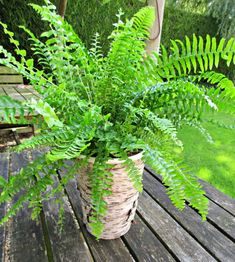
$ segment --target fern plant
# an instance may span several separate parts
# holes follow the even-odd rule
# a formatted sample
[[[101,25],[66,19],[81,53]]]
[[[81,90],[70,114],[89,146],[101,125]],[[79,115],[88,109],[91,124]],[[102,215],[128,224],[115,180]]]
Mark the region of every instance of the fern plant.
[[[49,26],[49,30],[43,33],[39,39],[25,27],[21,27],[29,36],[29,41],[36,58],[27,58],[26,51],[20,49],[19,42],[14,39],[14,34],[8,30],[5,24],[1,24],[11,43],[15,45],[15,52],[18,59],[1,46],[0,50],[1,56],[0,63],[15,70],[24,76],[41,96],[41,100],[21,103],[4,96],[0,97],[0,117],[2,122],[17,123],[33,122],[37,120],[24,119],[24,110],[38,113],[37,121],[40,131],[38,135],[24,142],[15,149],[19,151],[42,146],[48,146],[50,150],[36,159],[7,182],[1,177],[0,184],[1,190],[0,203],[11,201],[18,192],[22,190],[22,196],[9,209],[1,224],[13,215],[27,202],[32,209],[33,219],[39,214],[42,203],[62,190],[64,185],[72,178],[78,168],[87,165],[89,157],[95,157],[94,170],[90,175],[93,211],[90,220],[90,227],[98,239],[103,229],[102,219],[108,210],[104,197],[111,193],[112,177],[109,173],[108,160],[114,157],[122,159],[135,188],[142,192],[141,176],[137,174],[132,162],[128,157],[131,153],[143,151],[143,158],[146,164],[163,177],[163,181],[168,187],[168,195],[176,207],[183,209],[187,200],[206,220],[208,202],[203,191],[195,176],[177,159],[172,154],[172,150],[175,146],[184,147],[177,136],[177,130],[183,123],[199,129],[209,141],[213,140],[200,123],[206,118],[204,112],[222,110],[235,115],[235,91],[233,83],[223,75],[215,71],[220,61],[225,60],[228,66],[235,63],[235,41],[222,39],[218,42],[209,36],[205,40],[194,35],[191,41],[187,36],[184,43],[178,40],[173,41],[170,54],[162,45],[160,54],[154,53],[147,57],[145,51],[145,41],[149,36],[149,30],[154,20],[154,10],[150,7],[143,8],[130,20],[122,22],[122,11],[117,15],[118,20],[110,37],[112,41],[108,55],[103,57],[100,46],[99,35],[95,34],[92,49],[87,49],[69,24],[56,14],[56,8],[47,0],[43,6],[31,4],[33,8]],[[57,175],[56,171],[64,167],[69,171],[51,191],[45,189],[54,183],[53,176]],[[34,59],[38,61],[43,69],[34,68]],[[66,165],[69,158],[74,165]],[[86,156],[80,161],[76,161],[81,155]],[[21,116],[15,117],[15,111]]]

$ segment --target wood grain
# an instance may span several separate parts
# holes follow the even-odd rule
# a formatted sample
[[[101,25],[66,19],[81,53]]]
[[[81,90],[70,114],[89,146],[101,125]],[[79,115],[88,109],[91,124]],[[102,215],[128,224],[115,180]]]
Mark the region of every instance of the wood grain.
[[[3,87],[0,87],[0,95],[3,96],[1,95],[6,95],[5,91],[4,91]]]
[[[8,84],[13,83],[18,84],[23,83],[23,77],[20,75],[0,75],[0,83]]]
[[[221,232],[207,221],[202,222],[200,215],[194,210],[187,205],[183,211],[179,211],[171,202],[169,198],[166,193],[166,188],[156,179],[150,174],[144,171],[144,187],[147,192],[154,198],[154,200],[161,204],[171,215],[175,219],[192,235],[208,250],[217,258],[222,261],[233,262],[233,257],[235,257],[235,244],[229,239]]]
[[[208,261],[216,261],[196,240],[192,237],[161,207],[145,192],[139,197],[139,203],[138,210],[141,215],[146,221],[152,229],[168,247],[175,255],[180,261],[186,261],[184,262],[193,261],[201,262]]]
[[[13,99],[20,101],[26,101],[26,100],[23,95],[22,95],[16,91],[14,87],[5,87],[3,88],[5,92],[5,93]]]
[[[35,91],[34,91],[32,86],[28,86],[22,85],[23,86],[18,85],[13,88],[27,100],[31,99],[32,98],[36,99],[36,100],[40,98],[39,94]]]
[[[88,247],[86,243],[80,228],[73,214],[73,212],[68,202],[68,199],[64,195],[63,200],[65,213],[64,214],[65,217],[62,232],[59,232],[59,226],[57,225],[58,217],[58,212],[59,208],[54,199],[44,204],[43,208],[50,240],[51,242],[53,252],[53,256],[56,261],[67,262],[75,261],[88,262],[93,261],[93,260]]]
[[[230,213],[235,216],[235,199],[232,198],[218,190],[211,185],[204,181],[200,179],[199,178],[199,182],[203,185],[203,189],[206,191],[206,195],[213,201],[218,205],[220,206]]]
[[[137,214],[134,221],[134,222],[131,227],[130,231],[125,235],[123,237],[127,246],[139,261],[144,262],[149,262],[162,261],[166,262],[171,261],[175,261],[175,260],[169,252],[164,246],[161,242],[148,227],[141,219]]]
[[[19,74],[14,70],[5,66],[0,66],[0,75],[4,74],[2,75],[7,75],[14,74],[12,75]]]
[[[209,212],[207,216],[208,220],[209,220],[215,224],[220,230],[225,232],[225,233],[229,235],[232,240],[235,241],[235,217],[223,209],[221,208],[213,202],[211,201],[209,201]]]
[[[40,221],[37,223],[31,220],[30,213],[29,209],[25,205],[16,216],[12,218],[10,228],[10,245],[8,255],[10,261],[16,261],[33,262],[31,261],[43,262],[48,261],[46,251],[41,223]],[[28,161],[28,157],[27,153],[12,153],[11,158],[12,170],[11,168],[12,175],[16,175],[23,166],[27,165]],[[19,193],[14,200],[15,202],[20,195]]]

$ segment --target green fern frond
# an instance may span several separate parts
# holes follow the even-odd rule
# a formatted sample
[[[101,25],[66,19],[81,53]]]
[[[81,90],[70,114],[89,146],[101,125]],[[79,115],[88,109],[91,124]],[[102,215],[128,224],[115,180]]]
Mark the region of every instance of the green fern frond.
[[[61,142],[57,144],[56,148],[52,149],[47,155],[47,159],[48,159],[53,162],[62,159],[71,159],[79,157],[83,151],[89,147],[90,145],[89,141],[92,139],[87,138],[87,140],[84,139],[84,140],[79,137],[74,137],[74,138],[67,141],[59,141]]]
[[[235,88],[227,89],[226,89],[222,91],[220,89],[214,88],[212,88],[207,91],[208,96],[212,99],[217,106],[219,111],[222,112],[224,112],[233,115],[235,114],[235,94],[234,92]]]
[[[32,113],[32,109],[26,105],[21,103],[20,101],[16,100],[13,99],[8,96],[0,96],[0,121],[4,123],[20,124],[24,124],[31,123],[29,122],[31,121],[26,119],[29,114]]]
[[[171,121],[175,124],[178,124],[185,119],[192,120],[200,120],[200,119],[205,108],[209,108],[212,112],[213,111],[217,110],[217,106],[213,99],[210,99],[210,95],[207,93],[206,89],[196,84],[182,79],[178,79],[164,83],[159,83],[152,87],[147,89],[142,93],[137,95],[137,97],[134,103],[138,105],[138,99],[144,98],[144,102],[142,101],[142,106],[149,109],[153,112],[158,116],[162,118],[166,118]]]
[[[91,183],[91,196],[92,206],[91,215],[89,219],[89,225],[91,228],[92,232],[97,238],[97,239],[101,236],[104,227],[102,219],[106,214],[107,212],[107,204],[105,200],[105,197],[110,195],[112,192],[111,193],[112,178],[112,174],[109,170],[111,166],[107,163],[108,158],[104,156],[100,157],[98,156],[95,160],[93,167],[93,170],[91,174],[89,174]]]
[[[29,139],[23,140],[21,144],[16,147],[15,150],[18,152],[20,152],[26,149],[33,149],[42,146],[51,146],[55,144],[57,140],[65,140],[65,138],[67,134],[68,131],[63,129],[59,129],[54,131],[51,130],[50,132],[39,134]]]
[[[140,9],[138,13],[136,13],[132,19],[134,29],[142,34],[146,37],[148,38],[149,36],[149,30],[153,24],[153,23],[155,19],[155,9],[149,6],[141,9]]]
[[[185,206],[185,201],[187,200],[191,206],[197,209],[202,216],[205,221],[208,210],[208,200],[204,196],[205,192],[202,190],[201,185],[197,182],[197,178],[191,174],[184,171],[172,160],[166,161],[167,157],[163,155],[159,150],[155,149],[146,148],[144,153],[144,157],[145,163],[149,165],[154,171],[161,174],[163,178],[163,183],[168,186],[168,194],[174,205],[180,209],[183,209]]]
[[[189,121],[185,120],[182,122],[187,125],[193,127],[199,131],[204,137],[207,141],[207,142],[212,144],[213,142],[214,144],[214,141],[212,137],[209,132],[205,129],[199,121],[193,120],[195,121]]]
[[[54,127],[62,127],[63,125],[63,124],[59,119],[54,110],[48,103],[41,100],[41,99],[37,101],[35,99],[31,99],[31,100],[32,101],[28,102],[28,106],[40,114],[43,118],[47,124],[49,128]]]
[[[136,90],[138,86],[133,84],[134,79],[129,77],[129,74],[133,76],[138,74],[140,63],[143,59],[143,56],[145,52],[145,44],[144,40],[147,40],[149,33],[149,29],[154,20],[154,9],[150,7],[147,7],[140,10],[133,19],[124,23],[120,20],[116,28],[113,32],[110,37],[112,40],[111,47],[106,59],[106,62],[104,67],[106,70],[101,83],[99,81],[99,96],[96,98],[100,101],[101,97],[105,102],[109,111],[115,116],[118,110],[120,110],[112,105],[118,103],[112,103],[117,99],[119,100],[120,108],[124,105],[120,102],[124,100],[122,93],[124,92],[126,96],[132,94],[132,90]]]
[[[235,40],[233,37],[226,42],[223,38],[217,43],[216,37],[211,38],[208,34],[205,41],[204,41],[202,37],[197,37],[193,34],[192,42],[186,35],[185,43],[179,40],[171,40],[172,47],[169,55],[166,50],[162,45],[162,54],[154,53],[155,64],[150,69],[150,74],[158,74],[160,78],[165,79],[163,78],[170,79],[175,78],[179,76],[187,75],[191,73],[204,72],[211,70],[215,67],[217,68],[221,60],[225,60],[229,67],[231,63],[235,64]],[[152,57],[146,60],[145,64],[150,63],[154,64]]]
[[[134,107],[129,105],[127,108],[131,113],[129,117],[141,126],[148,126],[152,131],[153,132],[160,132],[163,136],[167,136],[170,139],[175,143],[180,146],[182,145],[181,141],[177,138],[177,131],[175,126],[170,120],[163,117],[160,117],[156,114],[151,111],[147,108],[140,108]],[[147,94],[145,92],[145,98]],[[148,102],[148,97],[147,100]]]
[[[206,122],[211,123],[217,126],[217,127],[221,127],[222,128],[234,130],[235,129],[235,125],[231,124],[228,124],[218,120],[215,119],[211,119],[207,118],[203,120]]]
[[[50,55],[51,65],[57,65],[56,71],[59,70],[59,66],[65,66],[66,60],[70,59],[75,62],[80,64],[81,68],[87,68],[87,64],[89,59],[88,52],[84,45],[78,36],[74,31],[71,25],[70,25],[56,13],[56,9],[54,7],[49,1],[45,1],[46,5],[41,6],[34,4],[30,4],[36,12],[40,13],[42,20],[50,22],[52,29],[43,33],[42,33],[41,37],[47,38],[46,45],[42,50],[43,54],[47,53]],[[41,50],[40,46],[35,42],[33,43]],[[67,62],[67,66],[71,69],[69,64]],[[60,61],[63,57],[64,61],[62,60]],[[53,67],[53,72],[55,69]],[[63,76],[66,77],[66,74]],[[59,74],[56,75],[59,76]]]
[[[148,120],[154,125],[154,127],[153,131],[155,131],[154,129],[160,130],[162,133],[168,137],[173,141],[179,146],[182,146],[182,142],[177,138],[177,131],[175,126],[169,119],[165,118],[161,118],[156,115],[150,111],[146,110],[149,112],[145,112],[145,115]]]
[[[215,85],[220,88],[223,89],[234,91],[235,94],[235,87],[233,82],[223,74],[222,73],[218,73],[213,71],[208,71],[210,72],[205,72],[200,74],[200,75],[192,77],[193,81],[197,81],[199,82],[203,80],[212,85]]]
[[[91,55],[97,59],[94,60],[98,60],[103,58],[101,45],[100,42],[100,37],[99,33],[97,33],[94,35],[94,39],[93,37],[91,45],[90,51],[89,49]]]
[[[142,178],[142,174],[137,168],[134,162],[129,158],[127,153],[123,151],[119,153],[120,159],[124,161],[123,164],[127,172],[129,178],[135,188],[138,192],[142,192],[143,190]]]
[[[17,174],[13,174],[10,178],[8,183],[6,183],[0,196],[0,204],[1,204],[7,201],[12,201],[19,192],[23,190],[24,192],[10,207],[7,211],[5,217],[0,220],[0,224],[2,224],[8,220],[9,218],[17,213],[17,211],[23,207],[24,202],[35,197],[36,198],[41,195],[42,191],[41,191],[43,187],[45,193],[46,186],[52,183],[52,179],[50,174],[53,172],[54,168],[48,169],[46,168],[51,165],[45,160],[45,156],[41,156],[36,160],[32,163],[30,163]],[[35,176],[39,176],[37,177],[40,178],[39,172],[41,172],[46,175],[44,175],[39,183],[35,184]]]

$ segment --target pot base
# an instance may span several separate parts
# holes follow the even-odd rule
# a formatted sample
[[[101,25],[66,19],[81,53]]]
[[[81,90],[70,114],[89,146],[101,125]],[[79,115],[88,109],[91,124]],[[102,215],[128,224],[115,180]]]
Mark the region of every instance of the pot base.
[[[128,176],[127,172],[121,161],[117,161],[110,171],[111,171],[113,175],[112,191],[111,195],[104,198],[107,204],[107,212],[106,216],[102,220],[104,226],[104,230],[100,238],[101,239],[114,239],[118,238],[127,233],[130,228],[135,215],[137,206],[139,193],[134,187]],[[89,218],[91,211],[92,206],[91,201],[91,192],[89,180],[87,174],[91,172],[92,167],[92,163],[89,163],[88,167],[80,170],[80,175],[78,181],[78,186],[80,193],[82,206],[83,216],[83,221],[86,226],[88,231],[92,234],[91,230],[89,226]],[[140,153],[132,157],[138,171],[137,175],[141,175],[142,177],[144,166],[142,159],[141,161],[142,154]]]

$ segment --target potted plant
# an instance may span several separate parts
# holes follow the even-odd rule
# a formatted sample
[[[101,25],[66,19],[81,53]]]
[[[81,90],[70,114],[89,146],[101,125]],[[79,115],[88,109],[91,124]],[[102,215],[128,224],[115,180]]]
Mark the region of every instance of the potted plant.
[[[64,185],[76,174],[78,174],[85,222],[89,231],[98,238],[114,238],[126,233],[133,218],[137,204],[138,192],[142,191],[142,175],[144,163],[163,176],[163,181],[168,188],[169,197],[177,208],[183,209],[187,200],[206,220],[208,202],[203,191],[195,176],[185,170],[172,154],[175,146],[182,148],[182,143],[177,137],[177,130],[183,123],[196,127],[209,139],[210,137],[201,125],[204,110],[216,111],[218,109],[234,112],[234,84],[222,74],[211,71],[222,59],[229,65],[235,62],[235,43],[233,38],[226,42],[223,38],[217,43],[215,38],[208,36],[205,41],[200,37],[193,36],[191,41],[187,36],[185,44],[179,40],[173,41],[170,55],[162,45],[160,56],[157,52],[146,58],[145,51],[145,41],[149,35],[149,29],[154,20],[154,10],[150,7],[142,8],[131,20],[121,21],[121,12],[117,15],[118,20],[110,37],[112,41],[107,56],[102,55],[98,33],[95,37],[91,49],[87,49],[69,24],[56,14],[55,8],[49,1],[45,0],[45,6],[31,5],[49,25],[50,29],[37,38],[26,27],[20,27],[29,35],[32,48],[43,70],[35,68],[33,58],[27,59],[25,50],[21,50],[18,43],[5,24],[1,24],[11,43],[15,45],[15,52],[19,59],[0,46],[1,57],[0,63],[13,69],[24,76],[41,96],[40,100],[21,103],[5,96],[0,97],[0,115],[3,120],[20,123],[37,123],[40,130],[39,134],[15,148],[19,151],[46,145],[50,150],[36,159],[7,182],[1,177],[0,184],[2,191],[0,198],[0,204],[11,200],[17,192],[22,191],[22,196],[8,211],[1,223],[5,222],[22,207],[24,202],[28,202],[34,219],[40,213],[42,202],[62,190]],[[66,166],[68,172],[51,191],[46,190],[49,185],[53,185],[56,171]],[[35,111],[42,117],[24,119],[24,110]],[[214,84],[209,88],[201,85],[201,81]],[[72,161],[72,166],[65,163],[68,159]],[[16,118],[16,111],[22,116]]]

